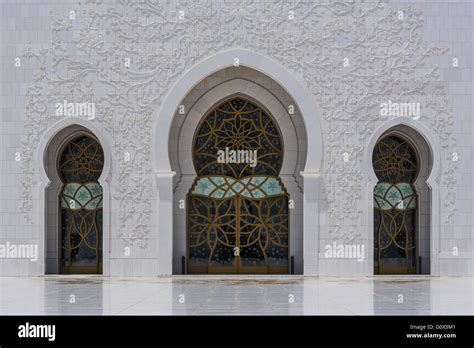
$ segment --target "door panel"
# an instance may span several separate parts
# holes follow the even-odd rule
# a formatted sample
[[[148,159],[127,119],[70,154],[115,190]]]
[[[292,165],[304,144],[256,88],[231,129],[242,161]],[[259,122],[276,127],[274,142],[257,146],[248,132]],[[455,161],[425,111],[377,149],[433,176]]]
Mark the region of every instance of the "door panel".
[[[404,138],[396,134],[386,136],[377,142],[373,154],[373,167],[379,181],[374,189],[374,274],[412,274],[417,272],[417,247],[416,249],[418,200],[414,183],[419,172],[418,163],[418,157],[414,147]]]
[[[280,170],[283,162],[283,138],[276,122],[264,109],[248,99],[240,96],[236,96],[225,100],[209,111],[201,120],[196,130],[193,141],[193,163],[197,176],[187,196],[187,273],[288,273],[288,194],[279,177]]]
[[[238,196],[225,200],[218,200],[188,195],[188,273],[239,273],[243,274],[262,273],[273,273],[288,274],[288,201],[287,196],[274,197],[258,200],[253,200]]]
[[[81,134],[71,139],[64,147],[58,160],[58,169],[63,185],[59,195],[60,215],[60,244],[61,254],[60,267],[61,273],[89,273],[98,274],[102,273],[102,254],[103,208],[102,204],[103,198],[103,190],[98,181],[102,171],[104,162],[104,156],[102,148],[97,140],[85,134]]]

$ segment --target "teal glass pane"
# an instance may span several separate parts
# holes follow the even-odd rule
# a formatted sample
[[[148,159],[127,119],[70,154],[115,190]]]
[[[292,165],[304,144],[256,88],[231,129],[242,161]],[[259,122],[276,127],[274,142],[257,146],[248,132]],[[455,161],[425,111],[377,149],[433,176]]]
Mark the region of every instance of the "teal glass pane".
[[[97,183],[88,183],[84,184],[74,183],[68,183],[64,186],[61,198],[61,208],[66,209],[76,210],[81,209],[92,210],[102,208],[102,187]]]
[[[404,197],[407,197],[413,195],[414,193],[412,185],[408,183],[399,183],[395,185],[401,192]]]
[[[91,193],[93,197],[98,197],[96,196],[102,195],[102,187],[97,183],[87,183],[85,186],[88,188]]]
[[[223,179],[223,183],[224,183],[229,186],[235,185],[234,184],[237,180],[233,178],[228,177],[224,177]]]
[[[379,196],[384,197],[386,192],[391,187],[391,183],[381,182],[377,184],[374,189],[374,194]]]
[[[251,178],[247,177],[244,178],[239,181],[244,185],[248,185]]]
[[[400,192],[396,186],[391,186],[387,191],[385,195],[385,199],[388,201],[391,206],[393,206],[397,205],[397,203],[401,201],[402,197],[401,193]]]
[[[75,197],[78,202],[81,206],[85,206],[92,198],[92,196],[89,191],[85,186],[81,186],[76,192]]]
[[[100,208],[102,208],[102,196],[100,196],[94,198],[87,203],[84,208],[90,210],[94,210]]]
[[[263,191],[259,189],[254,189],[256,190],[252,190],[253,197],[256,198],[262,198],[266,196],[264,192]]]
[[[252,195],[248,189],[244,189],[241,194],[243,196],[249,198],[253,198]]]
[[[382,210],[386,210],[395,209],[400,210],[411,209],[416,207],[416,195],[412,185],[408,183],[399,183],[394,185],[385,182],[381,182],[376,185],[374,189],[374,206]]]
[[[211,177],[210,179],[212,182],[213,183],[217,186],[218,186],[222,185],[226,183],[226,180],[222,177]]]
[[[252,177],[251,183],[258,186],[259,185],[265,180],[265,177],[264,177],[254,176],[256,177]]]
[[[211,195],[211,197],[219,199],[223,198],[225,193],[227,192],[221,189],[218,189],[214,191]],[[226,191],[229,192],[231,191]]]
[[[238,194],[248,198],[263,198],[268,196],[272,196],[285,194],[284,189],[280,182],[277,178],[260,176],[256,177],[247,177],[239,180],[228,177],[202,177],[197,180],[191,192],[191,194],[201,195],[219,199],[228,198]]]
[[[205,195],[206,196],[210,194],[215,188],[214,184],[211,182],[210,182],[208,178],[201,178],[197,183],[193,192],[195,194]]]
[[[76,192],[81,186],[81,184],[79,183],[69,183],[65,185],[63,190],[63,194],[68,196],[70,197],[74,197]]]
[[[375,196],[374,199],[374,206],[382,210],[388,210],[392,208],[389,203],[382,198]]]
[[[78,210],[82,208],[82,206],[73,198],[68,197],[66,196],[62,196],[62,200],[61,207],[65,209],[76,210]]]
[[[60,202],[61,200],[61,208],[64,209],[70,209],[68,201],[64,195],[61,195]]]
[[[240,193],[244,188],[244,187],[240,182],[236,182],[236,183],[232,185],[233,190],[237,192],[238,193]]]
[[[269,195],[274,195],[283,194],[284,192],[278,181],[274,178],[268,178],[268,179],[261,187],[266,194]]]

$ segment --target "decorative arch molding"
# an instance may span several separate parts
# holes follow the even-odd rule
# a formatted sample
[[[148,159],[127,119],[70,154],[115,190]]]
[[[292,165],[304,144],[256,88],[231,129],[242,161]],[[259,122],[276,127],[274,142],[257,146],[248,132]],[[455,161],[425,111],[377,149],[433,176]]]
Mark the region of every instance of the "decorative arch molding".
[[[306,142],[300,143],[297,130],[290,115],[280,100],[266,88],[250,80],[239,78],[234,78],[219,84],[205,92],[186,112],[179,124],[180,129],[177,140],[170,145],[170,157],[175,156],[175,162],[171,157],[172,165],[172,170],[176,172],[175,184],[173,190],[175,208],[181,199],[189,189],[196,176],[196,172],[193,164],[192,149],[192,142],[196,131],[199,124],[208,112],[225,100],[235,96],[241,96],[254,102],[268,113],[276,122],[281,132],[284,145],[283,163],[280,173],[280,177],[289,193],[292,200],[297,208],[302,206],[303,195],[301,190],[302,178],[298,170],[305,161],[307,151]],[[303,265],[301,245],[302,235],[301,222],[302,216],[301,211],[290,210],[290,255],[295,256],[295,272],[302,273],[301,265]],[[176,243],[173,247],[173,264],[174,272],[181,267],[181,255],[186,255],[185,235],[186,213],[179,214],[173,213],[174,223],[173,237]],[[300,131],[299,136],[303,136]]]
[[[372,153],[376,143],[383,134],[389,130],[397,126],[406,126],[412,129],[421,135],[430,148],[432,159],[432,168],[429,177],[427,181],[428,185],[435,184],[439,184],[441,169],[440,146],[438,139],[431,130],[418,121],[411,118],[406,117],[404,118],[399,118],[388,120],[384,122],[376,128],[372,136],[368,140],[365,145],[366,151],[365,159],[366,167],[366,172],[369,177],[369,181],[376,181],[377,179],[372,167]]]
[[[322,132],[320,116],[322,113],[313,101],[311,95],[306,89],[304,82],[296,78],[292,72],[274,60],[261,54],[244,49],[238,48],[221,52],[203,60],[185,72],[179,80],[173,84],[164,98],[164,100],[155,117],[153,146],[154,152],[154,169],[156,173],[171,173],[171,167],[168,156],[168,135],[170,131],[173,119],[180,104],[187,94],[202,80],[216,71],[233,66],[235,57],[239,59],[239,64],[256,70],[270,77],[282,87],[293,99],[301,112],[305,126],[311,125],[311,132],[307,132],[308,147],[311,151],[306,158],[305,172],[320,172],[323,151],[322,144]]]
[[[44,157],[49,145],[58,133],[71,126],[80,126],[88,130],[99,140],[104,152],[104,168],[98,182],[102,185],[109,183],[111,168],[111,160],[110,137],[106,137],[101,130],[88,120],[76,117],[68,117],[59,121],[50,127],[43,135],[38,147],[36,155],[36,161],[39,165],[38,170],[38,174],[40,177],[40,181],[49,184],[49,179],[45,168],[43,165]]]
[[[239,65],[259,71],[272,79],[282,87],[294,101],[301,114],[306,130],[309,125],[311,130],[306,132],[308,150],[304,170],[302,174],[305,191],[303,195],[303,242],[304,275],[319,275],[319,254],[314,250],[319,250],[319,184],[323,153],[322,130],[320,116],[322,112],[315,104],[303,81],[296,78],[293,73],[279,63],[268,57],[248,50],[238,48],[221,52],[205,59],[185,72],[177,82],[169,90],[155,116],[153,147],[154,170],[158,192],[157,209],[158,228],[159,232],[157,238],[158,262],[158,274],[167,275],[172,274],[173,266],[173,224],[168,220],[173,214],[173,179],[175,173],[171,168],[169,153],[169,139],[173,120],[179,107],[186,96],[205,78],[222,69],[233,66],[235,57],[239,59]]]
[[[309,123],[312,119],[323,122],[325,151],[324,156],[319,154],[322,149],[309,143],[314,152],[307,155],[314,165],[324,157],[324,180],[319,181],[321,167],[307,165],[303,173],[306,202],[318,199],[318,185],[329,194],[321,194],[321,228],[329,240],[359,238],[358,218],[365,217],[364,209],[358,208],[365,191],[364,143],[380,120],[369,111],[380,102],[380,96],[388,94],[395,101],[406,94],[406,85],[413,95],[422,96],[426,113],[423,119],[440,138],[443,154],[442,225],[454,222],[456,187],[456,165],[445,158],[444,152],[456,150],[453,118],[446,92],[447,85],[439,75],[436,60],[432,62],[429,57],[448,54],[447,47],[438,43],[418,44],[422,37],[419,27],[423,20],[423,9],[416,6],[401,27],[390,4],[343,4],[346,16],[340,16],[340,7],[301,1],[296,8],[308,16],[322,16],[330,23],[341,22],[350,27],[354,15],[363,19],[378,16],[381,21],[368,21],[368,31],[351,31],[358,43],[352,48],[356,64],[349,70],[339,63],[341,46],[329,36],[297,35],[318,29],[318,22],[300,21],[297,26],[284,20],[280,2],[270,3],[264,2],[248,3],[226,2],[225,11],[216,16],[208,2],[195,2],[192,6],[200,16],[199,22],[209,28],[224,25],[222,33],[210,33],[211,40],[203,42],[189,21],[175,22],[159,18],[155,23],[127,21],[128,16],[154,15],[155,9],[145,2],[138,7],[133,3],[116,6],[113,12],[108,11],[109,3],[86,5],[104,14],[99,18],[95,10],[85,20],[76,49],[89,51],[93,69],[87,64],[70,69],[70,62],[76,62],[75,51],[62,51],[58,69],[47,69],[48,55],[69,44],[69,35],[61,35],[72,28],[62,25],[64,18],[60,12],[52,15],[52,32],[58,40],[46,45],[46,50],[26,45],[22,56],[37,68],[27,92],[22,152],[25,156],[33,157],[43,133],[54,122],[50,108],[59,97],[71,99],[71,93],[89,101],[91,91],[106,91],[113,85],[112,98],[109,94],[92,95],[105,116],[93,122],[114,135],[113,129],[121,135],[112,140],[117,161],[122,157],[121,149],[130,149],[131,162],[114,164],[114,183],[114,195],[120,202],[114,210],[117,214],[116,230],[118,238],[129,244],[134,233],[155,256],[154,246],[161,245],[159,252],[168,253],[167,240],[155,243],[154,237],[158,234],[158,210],[147,201],[160,205],[161,224],[166,224],[172,209],[172,191],[167,184],[173,175],[169,162],[167,136],[170,124],[180,100],[200,79],[225,66],[231,67],[237,52],[241,64],[266,73],[290,91],[296,99],[306,99],[310,106],[298,105],[303,112],[308,129],[320,139],[321,128],[318,121]],[[30,223],[37,215],[36,177],[36,164],[29,160],[21,163],[22,181],[21,209]],[[89,29],[97,20],[101,20],[103,31],[120,20],[122,32],[136,32],[144,46],[151,45],[155,54],[145,57],[141,48],[135,44],[136,34],[121,40],[112,39],[91,47]],[[360,70],[376,75],[381,73],[379,64],[367,64],[368,60],[384,52],[387,42],[408,42],[409,56],[402,49],[395,52],[397,70],[383,69],[379,81],[393,81],[388,84],[376,83],[367,88],[367,78]],[[257,8],[267,10],[272,23],[284,23],[276,29],[271,25],[262,26],[262,31],[268,40],[252,40],[253,31],[244,27],[240,40],[229,41],[229,37],[222,34],[226,30],[231,31],[250,15],[259,20]],[[116,55],[126,49],[132,62],[142,62],[131,69],[108,69],[111,61],[117,61]],[[310,218],[313,231],[307,238],[318,238],[319,223],[315,205],[304,218]],[[145,31],[151,28],[163,32],[164,41],[152,40],[146,44]],[[344,93],[337,93],[341,89],[365,92],[354,94],[354,109]],[[339,156],[349,149],[356,160],[345,164]],[[326,108],[324,114],[310,107],[326,105],[325,91],[333,104]],[[174,17],[175,5],[163,5],[163,16]],[[182,40],[191,44],[178,46],[170,60],[171,43]],[[125,185],[133,171],[140,179],[133,186]],[[145,273],[155,272],[155,259],[151,255],[146,262],[150,267]],[[141,229],[130,228],[139,216],[145,219]],[[403,29],[396,32],[382,30],[386,25],[395,25]],[[157,180],[160,191],[142,189],[151,186],[153,178]],[[330,54],[323,58],[313,48],[318,47]],[[105,72],[100,80],[93,80],[97,70]],[[284,35],[289,27],[296,30],[294,36]],[[343,168],[350,168],[354,174],[348,178]],[[136,95],[150,95],[154,96],[137,101]],[[167,274],[170,267],[165,265],[158,273]],[[245,46],[249,49],[228,49],[235,45]],[[74,79],[61,78],[66,70]],[[310,245],[308,252],[317,253],[319,249]],[[118,267],[117,274],[132,274]],[[349,268],[342,267],[341,275],[350,273]],[[327,83],[335,83],[333,91],[328,90]],[[345,190],[347,181],[355,189]],[[328,262],[327,272],[335,273]],[[142,204],[142,192],[146,193],[146,201]],[[337,26],[332,26],[331,34],[338,31]],[[290,47],[293,55],[284,54]],[[126,108],[114,103],[118,99]],[[351,212],[349,219],[344,218],[347,211]],[[383,67],[387,62],[382,59],[379,63]],[[290,80],[297,86],[292,90]],[[347,196],[336,194],[347,191]],[[300,95],[299,90],[310,93]],[[427,69],[417,69],[421,65]],[[352,228],[339,228],[346,225]]]
[[[38,249],[38,260],[39,274],[46,274],[46,244],[47,232],[48,196],[47,192],[52,182],[51,178],[48,174],[45,161],[53,141],[58,140],[60,144],[57,148],[52,150],[57,155],[62,147],[73,135],[81,132],[88,133],[96,138],[99,142],[104,153],[104,164],[103,169],[98,181],[102,187],[103,193],[103,250],[102,248],[103,275],[110,275],[110,214],[111,210],[110,191],[110,181],[112,164],[111,162],[110,137],[106,136],[99,128],[89,121],[81,118],[73,117],[69,117],[59,121],[49,128],[43,135],[37,149],[36,158],[36,165],[39,178],[38,187],[38,199],[39,211],[38,221],[40,233]],[[67,129],[71,129],[70,134]]]
[[[285,146],[284,145],[285,152],[282,165],[281,174],[300,174],[295,172],[298,164],[298,153],[299,149],[296,131],[286,110],[278,99],[266,89],[254,82],[238,78],[230,80],[216,86],[205,93],[192,107],[184,117],[179,137],[191,141],[198,125],[205,113],[225,99],[239,95],[254,101],[261,107],[269,112],[274,118],[280,128]],[[196,174],[191,159],[190,148],[191,144],[187,140],[185,143],[181,142],[177,143],[178,169],[178,174]]]
[[[439,276],[440,274],[439,260],[440,248],[440,230],[441,226],[440,209],[440,194],[439,185],[441,170],[441,162],[439,141],[432,131],[418,121],[410,118],[397,118],[388,120],[379,125],[371,136],[367,141],[365,145],[366,152],[364,161],[367,181],[366,197],[367,205],[367,218],[368,226],[367,230],[368,250],[367,275],[373,275],[374,263],[374,257],[373,212],[374,208],[373,199],[373,190],[378,181],[373,169],[372,160],[372,154],[376,144],[383,135],[388,132],[404,126],[408,127],[420,136],[429,148],[431,159],[431,168],[426,183],[430,191],[430,275]],[[416,141],[409,136],[405,135],[418,149],[421,146]]]

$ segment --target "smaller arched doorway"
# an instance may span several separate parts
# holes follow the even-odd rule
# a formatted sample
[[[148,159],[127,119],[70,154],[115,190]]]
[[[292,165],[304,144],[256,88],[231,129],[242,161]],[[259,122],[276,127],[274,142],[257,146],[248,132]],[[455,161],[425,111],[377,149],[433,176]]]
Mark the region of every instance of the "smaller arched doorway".
[[[374,274],[414,274],[418,272],[418,245],[419,235],[418,210],[419,201],[415,183],[420,172],[420,157],[415,147],[408,139],[397,133],[389,133],[381,138],[375,146],[372,158],[373,168],[378,180],[374,190]]]
[[[283,161],[283,139],[276,123],[270,114],[254,102],[241,96],[236,96],[221,102],[207,113],[198,126],[193,141],[193,161],[197,176],[187,195],[187,273],[288,273],[289,269],[288,244],[289,236],[288,194],[279,176]]]
[[[103,170],[104,164],[104,152],[98,140],[86,133],[81,132],[70,137],[60,150],[57,160],[57,168],[61,185],[59,196],[59,214],[60,272],[66,274],[79,273],[102,274],[103,220],[103,190],[98,180]]]

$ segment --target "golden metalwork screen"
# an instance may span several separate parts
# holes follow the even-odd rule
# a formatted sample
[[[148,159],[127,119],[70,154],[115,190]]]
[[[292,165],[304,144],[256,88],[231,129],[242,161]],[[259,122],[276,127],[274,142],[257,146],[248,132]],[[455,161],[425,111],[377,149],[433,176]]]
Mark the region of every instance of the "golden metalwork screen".
[[[288,273],[288,194],[279,176],[283,158],[283,142],[279,129],[271,116],[253,102],[241,97],[235,97],[221,103],[204,117],[197,129],[193,145],[193,158],[197,176],[187,196],[187,213],[188,273]]]
[[[265,175],[278,176],[280,171],[283,159],[283,144],[280,132],[272,118],[263,110],[253,103],[243,98],[237,97],[221,104],[213,110],[201,121],[194,139],[193,152],[194,166],[198,176],[213,175],[225,175],[236,178],[252,175]],[[240,150],[257,151],[257,165],[253,167],[251,163],[218,163],[218,150],[225,151],[226,148],[236,151]]]
[[[98,180],[103,169],[104,159],[103,151],[99,143],[89,136],[82,135],[73,139],[65,146],[59,159],[59,171],[63,185],[60,195],[61,221],[61,273],[102,273],[102,204],[103,196],[101,187]]]
[[[413,184],[418,174],[418,163],[416,151],[410,143],[398,135],[389,135],[378,141],[373,153],[373,167],[379,181],[374,190],[374,270],[376,274],[389,273],[416,273],[416,232],[417,195]]]

